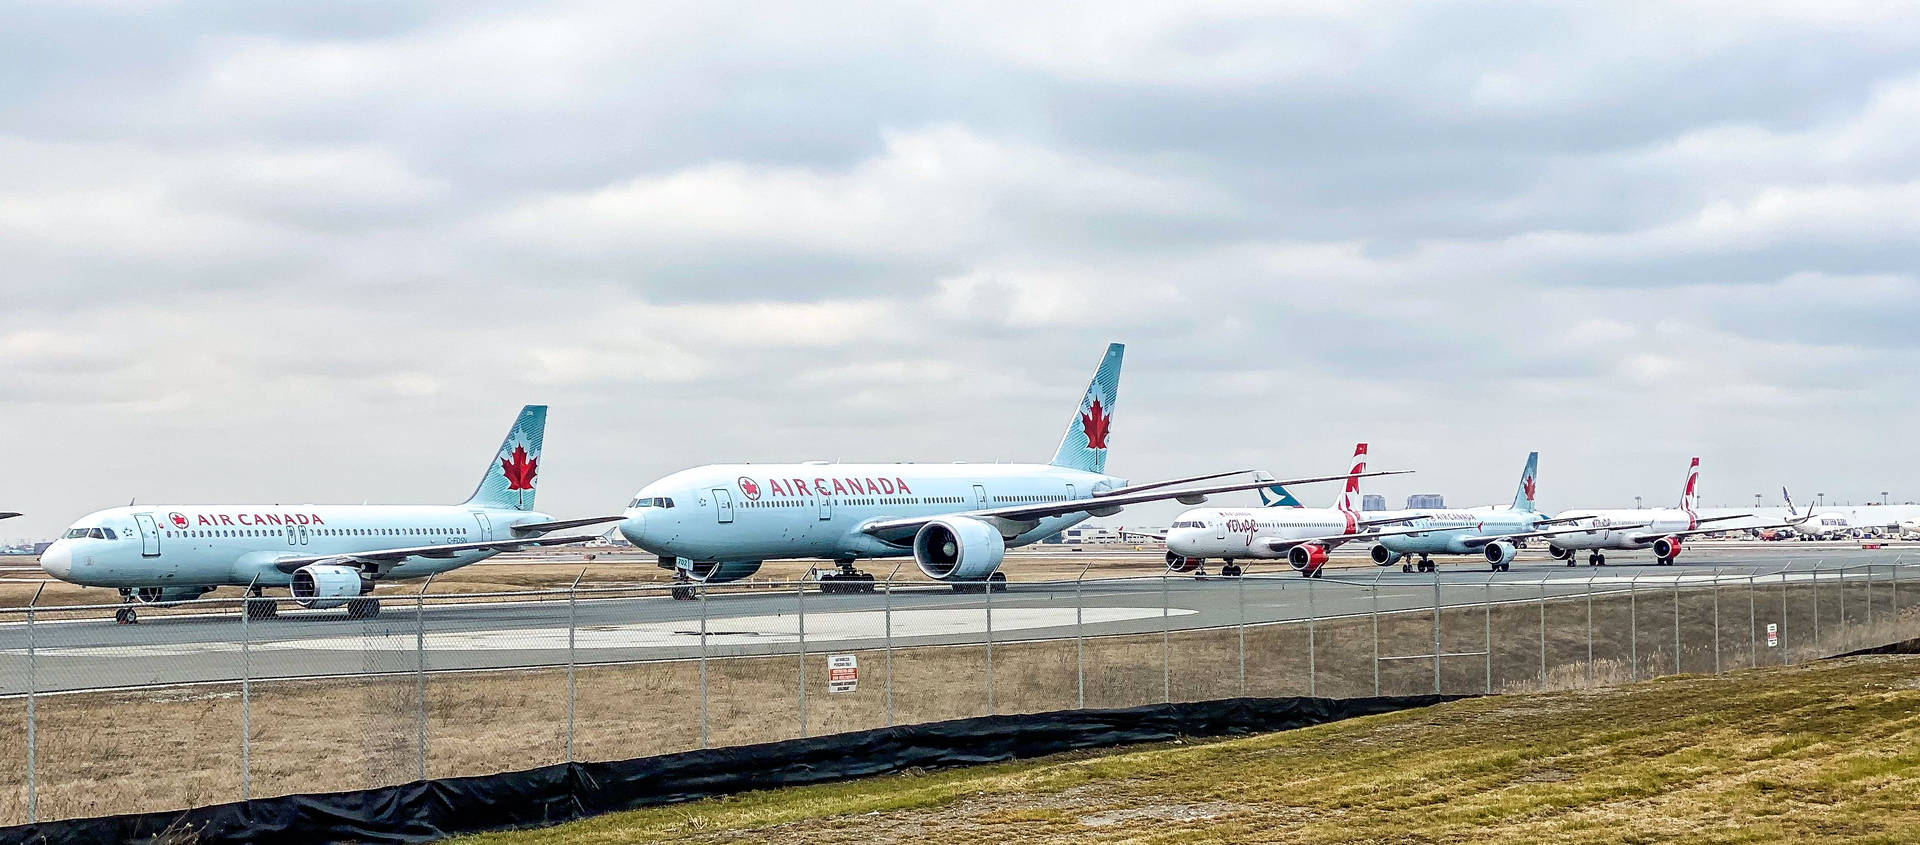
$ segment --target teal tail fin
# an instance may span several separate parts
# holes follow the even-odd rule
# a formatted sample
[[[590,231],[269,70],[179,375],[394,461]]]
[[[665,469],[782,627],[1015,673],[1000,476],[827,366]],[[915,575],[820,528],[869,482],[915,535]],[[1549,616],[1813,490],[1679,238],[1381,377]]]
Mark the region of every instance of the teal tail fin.
[[[1512,506],[1512,510],[1525,511],[1537,511],[1535,500],[1538,452],[1536,451],[1529,454]]]
[[[1303,503],[1281,485],[1276,484],[1256,489],[1264,507],[1288,507],[1295,508],[1304,507]],[[1254,481],[1267,481],[1274,480],[1271,474],[1261,471],[1254,474]]]
[[[526,511],[534,508],[537,476],[548,406],[528,405],[522,409],[475,491],[465,504],[472,506]]]
[[[1109,345],[1050,465],[1054,466],[1103,474],[1106,461],[1111,419],[1116,402],[1124,349],[1124,344],[1114,343]]]

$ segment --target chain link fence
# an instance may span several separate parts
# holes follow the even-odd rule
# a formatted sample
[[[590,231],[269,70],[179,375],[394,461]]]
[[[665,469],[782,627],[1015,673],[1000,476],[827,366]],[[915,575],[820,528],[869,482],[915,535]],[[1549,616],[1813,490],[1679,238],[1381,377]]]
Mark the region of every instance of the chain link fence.
[[[522,769],[571,760],[610,760],[966,717],[1256,696],[1496,693],[1615,684],[1680,672],[1709,673],[1799,662],[1913,637],[1920,585],[1900,562],[1839,568],[1797,564],[1757,574],[1696,568],[1405,575],[1385,570],[1197,579],[1187,576],[1012,583],[1007,590],[968,593],[883,579],[856,593],[830,582],[607,588],[383,597],[379,614],[360,618],[261,600],[207,600],[139,606],[139,624],[115,624],[120,605],[0,609],[0,720],[18,728],[0,733],[0,823],[161,810],[280,794],[346,790]]]

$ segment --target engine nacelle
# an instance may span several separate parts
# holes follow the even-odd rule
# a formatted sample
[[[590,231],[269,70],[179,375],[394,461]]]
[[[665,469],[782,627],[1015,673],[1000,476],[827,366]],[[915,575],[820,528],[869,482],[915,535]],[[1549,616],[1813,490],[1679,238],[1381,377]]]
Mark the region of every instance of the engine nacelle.
[[[1483,549],[1484,558],[1491,564],[1498,566],[1504,566],[1510,563],[1517,554],[1517,547],[1510,541],[1496,540],[1487,544]]]
[[[1551,558],[1557,560],[1569,560],[1573,558],[1574,554],[1574,549],[1564,548],[1549,543],[1547,551]]]
[[[1005,541],[997,528],[983,521],[962,517],[933,520],[922,526],[913,539],[913,553],[917,566],[927,577],[942,581],[981,581],[993,574],[1002,563],[1006,548]]]
[[[761,561],[692,561],[678,567],[678,571],[685,574],[692,581],[703,583],[724,583],[746,579],[756,574],[762,565]]]
[[[184,601],[196,599],[202,595],[215,589],[213,586],[193,586],[179,587],[143,587],[135,589],[133,594],[137,601],[148,604],[166,602]]]
[[[1317,571],[1329,559],[1329,553],[1325,546],[1315,544],[1295,545],[1288,553],[1288,559],[1290,564],[1294,569],[1305,572]]]
[[[307,609],[325,609],[339,607],[371,590],[371,582],[364,579],[357,568],[333,564],[313,564],[299,568],[292,574],[290,590],[296,603]]]
[[[1378,566],[1388,566],[1398,562],[1404,557],[1403,553],[1390,550],[1382,545],[1375,545],[1369,552],[1370,558]]]
[[[1189,574],[1198,570],[1203,563],[1203,559],[1183,556],[1173,552],[1168,552],[1165,557],[1168,572],[1179,574]]]
[[[1677,557],[1682,552],[1682,544],[1679,537],[1662,537],[1654,542],[1652,547],[1657,557],[1670,560]]]

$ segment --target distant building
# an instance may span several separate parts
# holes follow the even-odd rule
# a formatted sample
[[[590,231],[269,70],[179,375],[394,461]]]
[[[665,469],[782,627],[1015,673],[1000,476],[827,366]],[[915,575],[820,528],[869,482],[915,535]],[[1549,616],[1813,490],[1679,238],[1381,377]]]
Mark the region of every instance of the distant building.
[[[1442,509],[1446,507],[1443,494],[1414,494],[1407,498],[1406,507],[1411,510]]]
[[[1387,510],[1386,501],[1383,495],[1375,494],[1364,494],[1362,500],[1362,511],[1382,511]]]

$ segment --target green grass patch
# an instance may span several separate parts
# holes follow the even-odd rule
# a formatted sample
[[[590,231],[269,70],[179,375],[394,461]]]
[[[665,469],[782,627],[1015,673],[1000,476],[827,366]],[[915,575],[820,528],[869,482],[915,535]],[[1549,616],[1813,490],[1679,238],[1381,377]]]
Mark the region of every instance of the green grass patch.
[[[461,845],[522,845],[526,843],[927,841],[1210,843],[1248,842],[1633,842],[1912,841],[1920,814],[1920,657],[1875,657],[1703,677],[1682,677],[1608,689],[1480,699],[1237,740],[1165,746],[765,792],[608,816],[553,828],[464,838]]]

